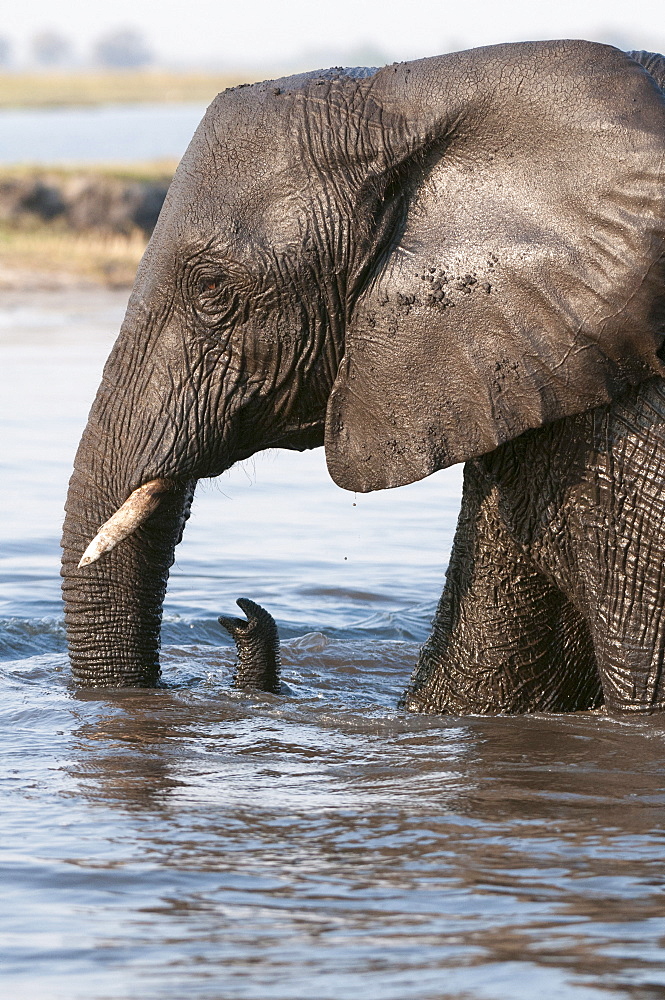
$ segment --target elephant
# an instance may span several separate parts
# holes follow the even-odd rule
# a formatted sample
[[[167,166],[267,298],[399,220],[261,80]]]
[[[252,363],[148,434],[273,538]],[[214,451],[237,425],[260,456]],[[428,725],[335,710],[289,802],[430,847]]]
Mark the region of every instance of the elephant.
[[[329,474],[345,490],[364,492],[409,484],[455,463],[466,463],[462,504],[443,595],[402,704],[413,711],[455,714],[579,710],[605,704],[610,711],[649,712],[665,707],[665,531],[661,514],[665,465],[665,59],[580,40],[501,44],[373,69],[333,69],[228,89],[212,102],[179,165],[143,259],[77,453],[66,504],[62,568],[66,623],[73,676],[84,687],[151,686],[158,682],[161,610],[170,566],[188,518],[196,483],[263,449],[325,447]]]

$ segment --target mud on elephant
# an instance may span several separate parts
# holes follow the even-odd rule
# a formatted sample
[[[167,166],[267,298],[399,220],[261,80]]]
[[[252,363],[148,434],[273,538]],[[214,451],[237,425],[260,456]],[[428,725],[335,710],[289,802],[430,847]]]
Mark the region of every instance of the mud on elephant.
[[[408,484],[456,462],[467,462],[462,508],[447,581],[434,626],[404,700],[408,708],[438,712],[566,710],[606,703],[612,708],[642,710],[665,707],[665,532],[661,515],[665,466],[665,373],[661,359],[665,321],[665,68],[663,57],[581,42],[547,42],[497,46],[371,70],[329,70],[225,91],[210,106],[175,176],[143,262],[75,460],[64,531],[63,584],[72,667],[78,682],[92,686],[153,685],[159,676],[159,628],[167,578],[198,479],[217,475],[263,448],[325,448],[332,478],[348,490],[366,491]],[[119,507],[119,512],[82,566],[83,550]]]

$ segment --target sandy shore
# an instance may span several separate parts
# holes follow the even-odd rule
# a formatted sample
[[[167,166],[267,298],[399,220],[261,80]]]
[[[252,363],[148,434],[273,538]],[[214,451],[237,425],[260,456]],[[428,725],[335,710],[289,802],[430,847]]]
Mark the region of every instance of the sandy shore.
[[[0,290],[4,293],[11,291],[19,292],[26,291],[48,291],[100,287],[100,283],[91,282],[81,276],[70,274],[63,271],[43,272],[7,265],[0,259]]]
[[[8,292],[38,292],[71,291],[90,289],[100,289],[111,288],[116,289],[131,288],[132,281],[112,283],[102,280],[97,280],[62,270],[42,271],[5,265],[0,260],[0,292],[4,294]]]

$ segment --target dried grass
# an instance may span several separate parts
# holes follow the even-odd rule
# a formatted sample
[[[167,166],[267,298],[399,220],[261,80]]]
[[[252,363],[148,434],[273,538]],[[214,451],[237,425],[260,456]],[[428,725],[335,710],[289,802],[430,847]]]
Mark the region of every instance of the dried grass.
[[[38,288],[77,284],[101,284],[107,287],[131,287],[137,266],[145,248],[146,239],[143,233],[137,232],[129,236],[113,235],[99,235],[92,233],[75,234],[67,231],[59,231],[47,226],[36,226],[29,229],[16,229],[3,224],[0,228],[0,287],[33,287]]]
[[[223,89],[260,78],[250,74],[215,74],[199,72],[178,73],[155,69],[150,70],[42,72],[24,73],[0,72],[0,107],[41,107],[93,105],[107,103],[169,102],[199,101],[208,103]]]
[[[7,180],[46,177],[66,180],[73,177],[88,176],[92,177],[97,176],[123,181],[170,182],[178,164],[178,159],[165,158],[155,160],[134,162],[125,164],[106,163],[57,165],[39,164],[0,164],[0,183]]]

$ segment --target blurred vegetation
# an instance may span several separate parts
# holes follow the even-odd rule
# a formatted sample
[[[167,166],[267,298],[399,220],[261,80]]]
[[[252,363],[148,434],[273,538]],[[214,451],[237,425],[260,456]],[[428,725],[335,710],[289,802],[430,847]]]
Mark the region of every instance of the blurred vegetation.
[[[77,168],[33,166],[0,167],[0,287],[52,288],[65,285],[94,283],[112,287],[130,287],[166,190],[177,163],[169,160],[152,162]]]
[[[72,71],[59,70],[36,72],[0,72],[0,108],[77,106],[116,103],[210,101],[223,89],[243,83],[253,82],[256,77],[251,74],[215,74],[200,72],[172,72],[156,69]]]

